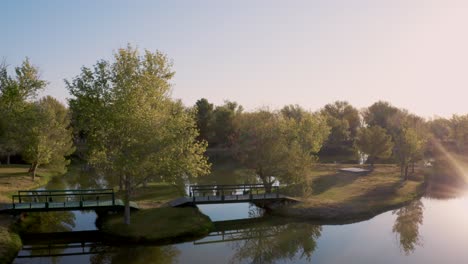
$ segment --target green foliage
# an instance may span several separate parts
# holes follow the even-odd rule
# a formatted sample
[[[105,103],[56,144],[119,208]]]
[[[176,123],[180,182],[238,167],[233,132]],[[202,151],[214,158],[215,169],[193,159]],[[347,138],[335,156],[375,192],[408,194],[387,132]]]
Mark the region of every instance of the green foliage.
[[[386,133],[385,129],[378,126],[374,126],[370,127],[361,129],[358,134],[358,138],[356,144],[359,150],[363,153],[368,155],[368,161],[373,168],[376,159],[385,159],[391,156],[393,147],[391,136]]]
[[[211,126],[212,131],[213,135],[212,139],[209,141],[210,145],[215,145],[223,147],[229,146],[232,137],[236,129],[236,125],[235,121],[236,117],[240,115],[243,111],[243,107],[239,105],[235,102],[229,101],[225,101],[224,105],[216,107],[213,113],[213,122]]]
[[[22,246],[22,243],[20,237],[16,234],[10,231],[6,228],[2,226],[0,226],[0,263],[11,263],[17,255]]]
[[[451,120],[450,129],[450,137],[453,141],[455,145],[456,149],[459,153],[466,153],[468,150],[468,115],[464,115],[460,116],[458,115],[454,115]]]
[[[321,237],[322,228],[321,226],[304,223],[291,223],[286,225],[276,226],[266,226],[258,225],[242,230],[244,239],[233,242],[235,253],[231,262],[234,263],[266,263],[289,262],[294,262],[298,260],[298,256],[306,259],[309,263],[314,252],[317,247],[317,240]]]
[[[214,110],[213,104],[209,103],[207,99],[203,98],[199,100],[198,100],[195,105],[196,113],[196,119],[197,127],[199,130],[200,134],[198,138],[201,140],[203,140],[207,141],[211,139],[213,135],[211,128],[211,127],[213,120],[213,108]]]
[[[268,192],[275,179],[280,179],[283,183],[296,182],[305,179],[304,175],[309,172],[316,158],[314,154],[318,152],[328,134],[329,130],[325,122],[321,116],[305,112],[300,120],[283,116],[282,114],[272,112],[265,110],[243,114],[238,117],[238,130],[233,141],[232,149],[235,157],[245,166],[254,172],[262,181],[265,185]]]
[[[4,64],[0,65],[0,116],[2,117],[0,120],[0,154],[7,156],[7,163],[9,163],[9,157],[21,151],[22,147],[20,141],[25,124],[21,122],[29,103],[29,101],[35,99],[37,93],[47,85],[47,82],[41,79],[39,75],[39,70],[31,64],[26,57],[21,66],[15,68],[15,77],[8,75],[8,67]]]
[[[328,104],[320,111],[326,118],[328,126],[331,128],[330,134],[327,139],[320,153],[321,156],[347,156],[352,159],[357,157],[355,146],[355,142],[358,130],[361,124],[360,116],[358,110],[345,101],[337,101],[332,104]]]
[[[422,244],[419,228],[423,223],[423,214],[424,208],[423,203],[419,200],[412,202],[408,205],[397,210],[394,210],[392,214],[394,214],[397,216],[395,222],[393,226],[392,231],[397,237],[400,243],[400,247],[404,252],[407,256],[415,250],[416,246],[421,246]]]
[[[73,153],[74,149],[72,139],[72,132],[70,128],[70,119],[66,107],[52,97],[48,96],[31,105],[30,106],[23,117],[22,123],[25,124],[21,141],[23,148],[22,156],[25,161],[31,164],[31,170],[34,179],[37,167],[41,165],[47,165],[59,172],[64,172],[66,167],[70,162],[65,158]]]
[[[75,97],[69,101],[73,115],[75,129],[85,136],[88,149],[88,159],[90,163],[114,176],[124,180],[126,192],[126,220],[129,221],[129,203],[131,190],[143,182],[155,181],[181,182],[185,176],[193,177],[208,173],[209,166],[203,154],[206,148],[206,143],[197,141],[198,132],[195,121],[195,113],[185,109],[180,101],[175,101],[170,98],[170,80],[173,76],[172,65],[165,55],[159,52],[152,53],[147,51],[141,56],[130,45],[125,49],[120,49],[114,56],[114,62],[101,61],[97,63],[93,69],[83,68],[82,73],[71,82],[66,82],[70,93]]]
[[[449,140],[452,132],[451,127],[452,122],[450,120],[443,118],[437,118],[428,122],[429,131],[430,131],[433,137],[443,142],[445,142]]]
[[[210,232],[213,227],[211,220],[206,216],[201,213],[195,208],[168,208],[159,208],[143,210],[139,211],[132,215],[132,224],[128,225],[123,224],[118,218],[112,217],[104,222],[102,229],[104,232],[124,238],[127,240],[142,242],[149,242],[174,241],[180,239],[187,239],[194,238],[206,235]]]
[[[413,163],[419,159],[423,152],[425,146],[426,140],[423,135],[413,128],[405,127],[395,136],[394,141],[395,145],[394,152],[395,157],[399,163],[401,170],[401,176],[407,179],[408,173],[408,167],[410,163]]]
[[[390,103],[382,101],[378,101],[363,111],[363,115],[364,121],[368,126],[378,126],[383,128],[387,130],[391,134],[393,133],[394,129],[398,127],[398,119],[397,115],[401,112],[401,110],[391,105]]]

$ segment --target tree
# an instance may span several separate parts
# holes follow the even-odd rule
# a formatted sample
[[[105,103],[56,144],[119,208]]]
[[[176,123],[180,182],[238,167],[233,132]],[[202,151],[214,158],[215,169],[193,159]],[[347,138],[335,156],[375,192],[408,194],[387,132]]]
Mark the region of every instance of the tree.
[[[243,107],[235,102],[225,101],[224,105],[216,107],[213,113],[213,122],[211,128],[214,134],[213,139],[209,142],[211,146],[212,145],[225,146],[229,146],[231,139],[236,129],[235,124],[235,118],[242,113]]]
[[[208,173],[209,166],[203,154],[206,148],[206,143],[197,141],[198,132],[195,121],[195,113],[185,109],[180,101],[175,101],[170,98],[170,80],[173,76],[172,65],[165,55],[158,51],[154,53],[147,51],[141,57],[136,49],[129,46],[125,49],[120,49],[115,53],[113,62],[99,61],[93,69],[83,68],[82,73],[71,82],[65,82],[74,98],[69,102],[79,130],[86,136],[89,162],[97,168],[107,171],[123,179],[125,190],[125,223],[130,224],[130,203],[131,195],[135,187],[148,181],[166,181],[174,183],[186,176],[196,176]]]
[[[306,112],[301,106],[297,105],[285,105],[280,111],[281,114],[286,118],[290,118],[295,120],[298,121],[302,120]]]
[[[204,140],[208,142],[211,140],[212,136],[212,132],[211,128],[213,117],[213,104],[209,103],[207,99],[203,98],[199,100],[198,100],[195,105],[196,113],[196,119],[197,127],[200,133],[198,139],[200,140]]]
[[[367,160],[370,164],[373,169],[374,164],[377,159],[385,159],[391,156],[393,147],[391,136],[386,133],[385,129],[378,126],[371,126],[373,127],[363,128],[359,131],[358,136],[356,143],[359,150],[368,156]]]
[[[436,140],[438,143],[445,144],[449,143],[451,134],[451,121],[447,119],[443,118],[436,118],[434,119],[429,121],[427,125],[428,127],[429,132],[433,140]],[[431,140],[431,143],[432,155],[434,155],[434,144],[433,146],[434,141]]]
[[[400,166],[401,171],[401,175],[404,180],[407,180],[408,176],[408,169],[410,164],[415,162],[416,160],[420,158],[424,150],[426,139],[419,133],[415,129],[408,127],[403,127],[400,131],[394,138],[395,147],[393,153]]]
[[[25,112],[28,102],[36,98],[38,92],[46,86],[48,83],[40,78],[38,68],[34,66],[30,63],[27,57],[23,62],[21,66],[15,68],[15,77],[8,75],[8,66],[4,63],[0,64],[0,116],[2,117],[0,121],[0,126],[2,130],[0,136],[0,152],[6,156],[8,165],[10,162],[10,156],[15,154],[21,151],[21,146],[19,141],[22,130],[20,120]]]
[[[331,128],[331,132],[322,149],[320,154],[324,156],[332,156],[336,157],[339,156],[352,158],[357,156],[355,146],[355,142],[358,130],[361,124],[360,116],[358,110],[345,101],[337,101],[332,104],[328,104],[320,111],[327,118],[327,125]]]
[[[451,121],[450,137],[453,141],[455,145],[457,152],[462,153],[466,153],[468,150],[468,115],[458,116],[460,115],[454,115],[450,121]]]
[[[52,97],[48,96],[29,106],[29,113],[24,116],[22,122],[28,125],[24,127],[21,142],[23,146],[23,151],[22,155],[24,160],[32,165],[30,171],[33,179],[35,179],[36,171],[40,165],[49,165],[58,171],[64,171],[65,167],[70,163],[65,157],[73,153],[74,149],[72,139],[72,132],[70,128],[70,119],[66,107]]]
[[[276,180],[279,179],[284,182],[296,182],[306,176],[315,160],[315,155],[320,149],[329,131],[323,119],[319,116],[306,113],[300,122],[292,118],[286,118],[279,114],[265,110],[261,110],[256,112],[246,113],[239,116],[238,121],[238,130],[233,141],[232,150],[235,158],[258,176],[263,183],[267,192],[271,192],[271,187]]]
[[[396,117],[401,110],[391,105],[390,103],[382,101],[378,101],[363,111],[363,115],[364,121],[367,126],[379,126],[385,129],[388,133],[393,134],[394,130],[398,128],[398,118]]]

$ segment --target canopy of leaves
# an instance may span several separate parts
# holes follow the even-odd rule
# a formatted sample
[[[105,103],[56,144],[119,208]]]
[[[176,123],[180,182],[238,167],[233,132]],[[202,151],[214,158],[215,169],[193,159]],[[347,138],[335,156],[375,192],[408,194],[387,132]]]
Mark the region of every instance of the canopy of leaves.
[[[24,126],[21,140],[21,144],[24,148],[22,154],[24,160],[32,165],[33,171],[37,166],[48,164],[58,171],[65,172],[65,167],[70,162],[65,158],[73,153],[74,149],[72,139],[72,132],[70,126],[70,119],[67,108],[55,99],[48,96],[31,105],[26,112],[21,121]]]
[[[279,113],[272,112],[265,110],[243,114],[238,117],[238,130],[234,139],[232,148],[234,155],[240,162],[253,171],[263,182],[267,186],[272,184],[275,179],[279,179],[283,182],[295,182],[304,177],[310,170],[312,165],[316,159],[315,155],[320,149],[329,132],[324,119],[321,116],[308,113],[304,113],[301,120],[287,117]]]
[[[195,122],[194,113],[186,110],[179,101],[173,101],[170,97],[170,80],[173,76],[172,65],[165,55],[159,52],[152,53],[146,50],[143,56],[138,55],[137,50],[129,46],[125,49],[120,49],[116,54],[113,62],[101,61],[96,64],[93,69],[83,68],[82,73],[66,85],[74,97],[70,102],[70,106],[73,113],[74,126],[86,138],[88,149],[88,158],[91,163],[116,175],[124,175],[132,187],[147,180],[164,180],[172,182],[178,180],[184,175],[196,176],[207,173],[209,169],[207,161],[203,154],[207,145],[196,140],[198,133]]]
[[[47,85],[47,82],[41,79],[39,75],[39,70],[31,64],[26,57],[21,66],[15,68],[15,76],[8,75],[8,66],[4,63],[0,65],[0,147],[0,154],[4,154],[8,157],[6,162],[9,162],[9,156],[20,152],[22,147],[19,141],[21,140],[23,128],[20,120],[23,116],[27,107],[31,100],[35,99],[37,93]]]
[[[385,129],[378,126],[371,126],[373,127],[363,128],[358,132],[357,146],[360,151],[368,156],[368,160],[372,166],[377,159],[385,159],[391,156],[392,152],[393,145],[392,141],[391,136],[386,133]]]

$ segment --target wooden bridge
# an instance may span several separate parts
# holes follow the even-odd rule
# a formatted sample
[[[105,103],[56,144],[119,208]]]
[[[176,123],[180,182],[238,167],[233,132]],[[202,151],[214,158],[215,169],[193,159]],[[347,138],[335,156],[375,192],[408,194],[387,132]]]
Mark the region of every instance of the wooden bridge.
[[[169,202],[169,205],[173,207],[197,205],[200,204],[210,204],[233,203],[239,203],[248,202],[257,203],[266,202],[297,201],[297,200],[279,193],[279,186],[273,186],[270,193],[265,192],[265,186],[262,184],[240,184],[234,185],[191,185],[189,189],[189,197],[182,197]]]
[[[17,194],[12,196],[12,203],[4,208],[0,209],[0,213],[9,214],[16,214],[24,212],[36,212],[59,211],[84,210],[94,210],[117,211],[125,209],[123,201],[119,199],[115,199],[115,193],[113,189],[77,189],[75,190],[20,190]],[[130,203],[131,209],[138,209],[137,205],[134,203]]]

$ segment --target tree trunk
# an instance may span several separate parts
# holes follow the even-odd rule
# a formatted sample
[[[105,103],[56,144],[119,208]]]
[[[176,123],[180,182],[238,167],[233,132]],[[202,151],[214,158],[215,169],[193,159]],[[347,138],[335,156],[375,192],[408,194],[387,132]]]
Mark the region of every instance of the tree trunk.
[[[125,205],[124,214],[124,222],[126,225],[130,225],[130,181],[127,176],[126,178],[125,176],[125,194],[124,201]]]
[[[122,175],[119,175],[119,191],[122,191],[123,189],[123,179]]]
[[[10,155],[11,157],[10,153],[7,153],[7,163],[5,164],[10,165]]]
[[[270,192],[271,194],[272,186],[272,182],[268,180],[269,177],[261,175],[259,175],[263,183],[265,190],[265,192],[269,194]]]
[[[413,162],[412,165],[412,169],[411,173],[414,174],[415,172],[415,162]]]
[[[36,176],[36,173],[38,165],[37,163],[33,163],[31,167],[30,168],[29,172],[30,172],[32,176],[32,180],[34,181]]]
[[[406,181],[408,178],[408,173],[409,165],[406,165],[405,168],[405,175],[404,180]]]
[[[400,165],[400,172],[401,178],[405,179],[404,178],[405,175],[404,174],[404,168],[405,166],[402,162]]]

